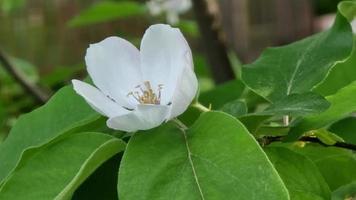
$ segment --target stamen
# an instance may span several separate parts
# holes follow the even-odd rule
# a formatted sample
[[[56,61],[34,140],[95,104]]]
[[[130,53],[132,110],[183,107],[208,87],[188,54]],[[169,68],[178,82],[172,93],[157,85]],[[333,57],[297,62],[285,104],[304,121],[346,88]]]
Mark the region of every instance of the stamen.
[[[161,98],[161,92],[163,88],[163,84],[159,84],[157,89],[158,95],[153,90],[149,81],[146,81],[143,83],[144,87],[140,86],[142,85],[138,85],[134,88],[139,89],[139,91],[132,91],[127,94],[127,97],[132,96],[138,103],[143,104],[160,104]]]

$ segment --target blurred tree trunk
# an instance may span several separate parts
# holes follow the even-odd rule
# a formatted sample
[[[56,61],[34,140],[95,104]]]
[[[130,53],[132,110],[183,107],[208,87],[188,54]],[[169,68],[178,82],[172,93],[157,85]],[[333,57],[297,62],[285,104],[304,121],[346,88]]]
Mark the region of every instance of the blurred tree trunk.
[[[216,83],[222,83],[235,78],[233,70],[229,60],[226,47],[219,35],[220,29],[216,22],[213,14],[209,12],[207,0],[192,0],[193,4],[194,13],[198,24],[202,39],[203,47],[205,48],[205,52],[207,56],[207,59],[210,65],[213,78]]]
[[[307,36],[313,33],[313,23],[312,2],[309,0],[248,0],[219,0],[220,9],[222,18],[222,23],[230,49],[231,47],[237,54],[243,63],[250,62],[255,59],[265,47],[286,44]]]

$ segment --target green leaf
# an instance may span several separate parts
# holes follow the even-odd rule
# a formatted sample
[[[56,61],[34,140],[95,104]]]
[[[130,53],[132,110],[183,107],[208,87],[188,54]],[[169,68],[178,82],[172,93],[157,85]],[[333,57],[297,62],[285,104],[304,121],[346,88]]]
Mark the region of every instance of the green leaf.
[[[329,129],[332,132],[336,134],[342,138],[347,142],[351,143],[356,144],[356,117],[351,117],[344,119],[337,122],[332,125]]]
[[[335,93],[340,89],[346,86],[354,81],[356,81],[356,75],[355,77],[356,71],[356,38],[354,35],[354,47],[352,52],[349,58],[344,62],[336,64],[332,69],[325,80],[313,90],[324,96],[328,96],[333,94]]]
[[[321,142],[327,145],[333,145],[337,142],[344,142],[344,140],[340,137],[331,132],[328,131],[324,129],[318,129],[320,130],[311,131],[311,133],[317,137]]]
[[[98,169],[85,180],[74,193],[71,199],[74,200],[101,200],[99,199],[108,200],[118,200],[117,189],[117,175],[119,168],[119,164],[122,157],[122,152],[114,156],[101,165]]]
[[[352,182],[350,184],[344,185],[340,187],[334,191],[333,190],[332,196],[332,200],[352,200],[356,198],[356,181]]]
[[[252,113],[252,115],[281,115],[300,116],[319,113],[326,110],[331,104],[323,97],[315,93],[309,92],[308,93],[298,94],[292,94],[285,97],[279,100],[277,100],[270,106],[263,111],[262,112]]]
[[[170,123],[153,130],[135,134],[129,142],[120,165],[118,190],[120,199],[127,200],[156,199],[244,199],[289,199],[289,195],[282,181],[263,151],[259,145],[240,122],[231,116],[221,112],[205,112],[192,127],[187,130],[177,128],[174,124]]]
[[[356,159],[355,154],[351,151],[339,148],[334,147],[330,147],[326,148],[322,146],[314,144],[308,144],[301,146],[293,146],[292,150],[304,155],[311,159],[318,168],[332,191],[344,185],[356,180],[356,175],[355,171],[356,167]]]
[[[310,130],[315,130],[324,127],[333,123],[341,119],[347,117],[351,113],[356,110],[356,82],[353,83],[341,89],[335,94],[331,96],[325,98],[332,104],[325,112],[318,114],[309,116],[303,119],[297,126],[292,128],[288,136],[287,141],[292,141],[297,139],[304,133]]]
[[[258,115],[246,115],[239,118],[240,122],[241,121],[251,134],[255,135],[260,129],[263,125],[263,122],[270,118],[270,116]]]
[[[124,150],[126,144],[119,139],[100,133],[78,133],[55,142],[42,148],[33,155],[25,160],[27,162],[22,162],[9,179],[4,183],[0,189],[0,199],[14,199],[12,200],[23,199],[25,200],[30,199],[44,200],[51,199],[69,199],[77,187],[99,166],[105,161],[117,153]]]
[[[72,27],[76,27],[95,24],[97,23],[110,21],[129,17],[144,14],[146,11],[145,5],[143,4],[132,1],[121,1],[117,2],[111,1],[104,1],[95,4],[89,8],[83,11],[77,16],[76,16],[68,22],[68,25]]]
[[[283,180],[289,192],[292,199],[300,199],[307,200],[307,199],[314,200],[316,196],[320,199],[330,199],[330,190],[322,175],[320,173],[318,169],[311,160],[302,155],[296,153],[286,148],[278,147],[269,147],[264,149],[272,163],[273,163],[276,169]],[[302,199],[300,195],[304,195]]]
[[[272,102],[274,102],[291,94],[296,93],[304,93],[309,91],[315,86],[324,80],[330,70],[335,64],[348,58],[352,50],[353,38],[352,30],[348,21],[345,17],[344,7],[342,2],[339,7],[340,8],[333,26],[330,30],[317,34],[297,42],[282,47],[274,48],[270,48],[264,51],[261,57],[253,63],[242,67],[242,78],[248,87],[260,95]],[[356,10],[356,2],[344,2],[349,5],[348,9]],[[349,18],[354,16],[345,16]]]
[[[4,179],[16,166],[22,155],[27,149],[39,147],[45,144],[63,134],[72,131],[77,127],[84,126],[97,120],[101,117],[96,112],[91,109],[83,99],[73,91],[72,86],[67,86],[59,91],[43,106],[28,114],[22,115],[12,129],[8,137],[0,146],[0,184]]]
[[[247,106],[245,102],[241,100],[235,100],[230,102],[229,102],[222,106],[222,108],[220,110],[229,114],[235,117],[239,117],[246,114],[247,112]]]
[[[221,85],[220,85],[213,89],[209,91],[203,93],[199,95],[199,100],[202,104],[206,106],[211,105],[213,109],[218,109],[222,107],[225,103],[238,99],[241,95],[242,94],[245,87],[243,83],[241,81],[235,80],[234,81],[230,81]]]

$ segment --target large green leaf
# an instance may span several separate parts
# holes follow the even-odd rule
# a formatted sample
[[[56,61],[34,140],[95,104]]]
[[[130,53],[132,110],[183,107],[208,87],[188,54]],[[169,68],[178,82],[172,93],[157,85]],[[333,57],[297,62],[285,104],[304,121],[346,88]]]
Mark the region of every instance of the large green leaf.
[[[318,169],[311,160],[302,155],[296,153],[286,148],[278,147],[267,147],[265,151],[274,165],[285,184],[291,196],[291,199],[311,200],[320,199],[330,199],[330,190],[322,175],[320,173]]]
[[[354,47],[350,57],[344,62],[336,64],[332,69],[325,80],[313,90],[324,96],[328,96],[333,94],[343,87],[347,86],[347,85],[356,80],[356,75],[355,77],[356,71],[356,40],[354,35]]]
[[[92,110],[82,98],[73,91],[72,86],[69,86],[62,89],[58,92],[43,106],[28,114],[26,114],[20,117],[15,125],[10,132],[8,137],[0,146],[0,184],[7,175],[11,172],[19,161],[24,151],[28,149],[38,147],[47,143],[57,137],[76,128],[98,120],[100,117],[96,112]]]
[[[355,154],[351,151],[339,148],[334,147],[330,147],[326,148],[322,146],[314,144],[307,144],[303,146],[293,146],[292,149],[297,152],[306,156],[314,162],[325,179],[327,183],[332,191],[344,185],[356,180],[356,175],[355,171],[356,167],[356,158]]]
[[[252,113],[252,115],[278,115],[282,116],[283,115],[300,116],[319,113],[326,110],[331,104],[323,97],[315,93],[308,92],[301,94],[293,94],[289,95],[284,98],[277,100],[270,106],[263,111],[255,113]]]
[[[263,151],[259,145],[240,122],[233,117],[221,112],[205,112],[188,131],[177,127],[172,122],[156,129],[136,134],[130,139],[120,167],[118,188],[120,200],[158,199],[192,199],[262,199],[266,200],[271,199],[276,200],[289,199],[289,195],[282,181]]]
[[[258,60],[251,64],[247,65],[242,68],[242,78],[246,85],[260,95],[273,102],[294,93],[304,93],[309,91],[316,85],[324,80],[330,70],[335,64],[348,58],[352,50],[353,42],[352,30],[347,18],[351,18],[352,11],[356,10],[356,2],[343,2],[339,4],[339,10],[334,24],[330,30],[323,32],[286,46],[275,48],[270,48],[263,52],[262,56]]]
[[[68,23],[69,26],[75,27],[94,24],[101,22],[106,22],[127,17],[143,14],[145,11],[145,5],[132,1],[122,1],[118,2],[112,1],[104,1],[95,4],[89,8],[83,11],[77,16],[70,20]]]
[[[25,200],[30,199],[42,200],[53,199],[69,199],[77,187],[99,166],[105,161],[117,153],[124,150],[126,144],[120,140],[108,135],[99,133],[77,133],[69,136],[45,146],[25,160],[27,162],[21,162],[14,172],[2,186],[0,189],[0,199],[10,199],[14,200],[21,199]]]
[[[325,112],[307,117],[302,120],[297,126],[292,128],[288,136],[287,141],[297,140],[301,135],[307,131],[312,130],[318,129],[331,124],[347,116],[351,113],[356,110],[356,82],[353,83],[341,89],[335,94],[331,96],[325,98],[332,104]]]

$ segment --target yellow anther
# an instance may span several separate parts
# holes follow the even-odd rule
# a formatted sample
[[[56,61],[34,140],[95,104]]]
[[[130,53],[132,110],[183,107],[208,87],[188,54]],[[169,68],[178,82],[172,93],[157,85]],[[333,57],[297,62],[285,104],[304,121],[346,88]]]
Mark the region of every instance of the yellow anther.
[[[160,104],[161,98],[161,91],[163,87],[163,84],[159,84],[158,87],[158,95],[154,92],[149,81],[146,81],[143,83],[144,87],[141,87],[141,85],[138,85],[134,88],[141,90],[139,91],[129,92],[127,96],[129,97],[130,96],[134,97],[135,100],[139,102],[137,103],[144,104]]]

